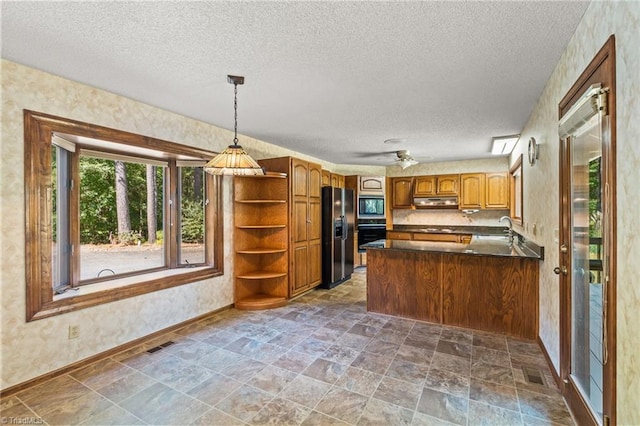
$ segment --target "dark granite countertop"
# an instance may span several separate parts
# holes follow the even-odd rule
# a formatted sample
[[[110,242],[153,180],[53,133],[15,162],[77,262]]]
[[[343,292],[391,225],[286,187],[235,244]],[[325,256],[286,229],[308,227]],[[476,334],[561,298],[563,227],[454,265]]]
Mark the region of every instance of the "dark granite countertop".
[[[383,249],[413,251],[436,252],[452,253],[485,256],[498,256],[527,258],[544,260],[544,248],[536,245],[535,243],[525,241],[522,236],[515,234],[513,243],[510,242],[508,238],[501,235],[487,235],[475,234],[470,243],[435,242],[425,241],[389,240],[379,240],[359,246],[364,249]]]

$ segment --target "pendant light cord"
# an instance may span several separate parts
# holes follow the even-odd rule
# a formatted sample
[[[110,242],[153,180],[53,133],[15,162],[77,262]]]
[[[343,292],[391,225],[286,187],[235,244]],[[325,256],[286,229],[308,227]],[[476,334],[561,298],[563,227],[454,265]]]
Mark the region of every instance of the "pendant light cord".
[[[237,130],[237,115],[238,117],[237,110],[237,83],[234,83],[234,141],[233,139],[234,145],[238,145]]]

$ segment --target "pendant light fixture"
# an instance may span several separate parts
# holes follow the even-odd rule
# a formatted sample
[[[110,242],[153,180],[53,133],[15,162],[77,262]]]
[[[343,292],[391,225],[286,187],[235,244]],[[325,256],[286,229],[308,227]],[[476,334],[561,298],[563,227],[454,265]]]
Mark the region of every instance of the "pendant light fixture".
[[[260,165],[238,144],[237,129],[237,86],[244,84],[244,76],[239,76],[227,75],[228,82],[234,85],[234,134],[233,145],[229,145],[224,151],[217,155],[205,165],[205,171],[211,174],[218,175],[263,175],[264,173]]]

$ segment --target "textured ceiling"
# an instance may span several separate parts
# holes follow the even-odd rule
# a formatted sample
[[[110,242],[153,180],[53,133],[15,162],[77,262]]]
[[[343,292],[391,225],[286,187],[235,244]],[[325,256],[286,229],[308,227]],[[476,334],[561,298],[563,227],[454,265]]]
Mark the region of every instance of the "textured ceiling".
[[[2,57],[231,130],[233,126],[233,86],[226,82],[227,73],[246,76],[245,84],[238,87],[239,132],[338,164],[388,165],[395,155],[383,153],[408,148],[416,159],[429,162],[488,157],[492,136],[519,134],[589,2],[576,1],[468,2],[13,2],[2,1]],[[389,138],[404,139],[398,144],[384,144]]]

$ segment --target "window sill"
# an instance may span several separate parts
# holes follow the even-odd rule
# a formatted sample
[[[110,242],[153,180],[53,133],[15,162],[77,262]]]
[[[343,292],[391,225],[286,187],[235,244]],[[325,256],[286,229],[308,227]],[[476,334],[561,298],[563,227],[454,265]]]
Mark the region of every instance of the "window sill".
[[[170,269],[116,279],[104,282],[86,285],[59,295],[55,295],[52,301],[44,304],[40,310],[32,317],[26,321],[32,321],[123,299],[206,279],[222,275],[222,271],[216,268],[208,266],[190,268]]]

